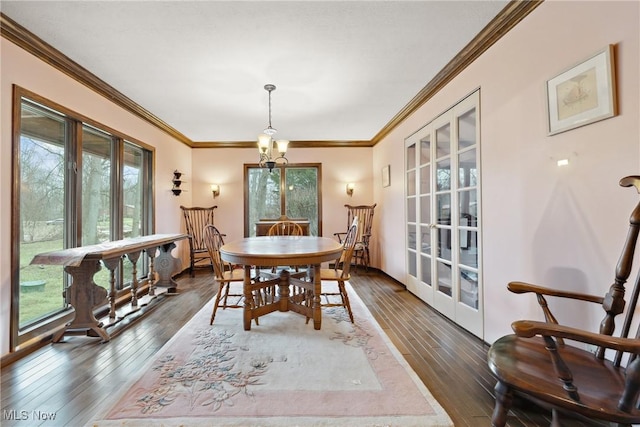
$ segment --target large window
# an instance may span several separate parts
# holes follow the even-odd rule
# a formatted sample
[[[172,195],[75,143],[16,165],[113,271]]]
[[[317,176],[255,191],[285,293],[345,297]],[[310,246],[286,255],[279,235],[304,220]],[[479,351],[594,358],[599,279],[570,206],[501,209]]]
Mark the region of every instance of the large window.
[[[16,87],[14,135],[14,188],[13,251],[12,344],[14,348],[31,336],[51,328],[61,322],[68,308],[63,295],[69,279],[61,266],[47,265],[29,265],[32,258],[39,253],[120,239],[126,237],[150,234],[152,213],[151,180],[152,152],[148,147],[117,134],[114,130],[102,126]],[[126,290],[130,276],[123,268],[132,268],[126,264],[117,271],[117,290]],[[100,286],[109,287],[108,270],[104,269],[95,275],[94,281]],[[142,276],[147,272],[143,266],[138,270]]]
[[[321,164],[288,164],[278,166],[270,172],[266,168],[262,168],[257,165],[245,165],[245,213],[245,236],[252,236],[256,234],[255,223],[262,219],[276,219],[284,215],[293,219],[309,219],[309,234],[319,236],[322,232],[320,187],[321,189]]]

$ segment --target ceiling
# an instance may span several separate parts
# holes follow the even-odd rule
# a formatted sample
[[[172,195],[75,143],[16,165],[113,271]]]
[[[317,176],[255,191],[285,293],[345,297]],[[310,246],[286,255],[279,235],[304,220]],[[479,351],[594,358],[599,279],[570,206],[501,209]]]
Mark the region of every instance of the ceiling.
[[[275,138],[306,142],[321,141],[372,141],[466,47],[508,4],[503,0],[479,1],[79,1],[3,1],[0,8],[4,15],[53,47],[146,114],[177,133],[188,144],[226,143],[254,141],[268,123],[268,92],[263,88],[268,82],[278,87],[272,94],[272,126],[278,130]]]

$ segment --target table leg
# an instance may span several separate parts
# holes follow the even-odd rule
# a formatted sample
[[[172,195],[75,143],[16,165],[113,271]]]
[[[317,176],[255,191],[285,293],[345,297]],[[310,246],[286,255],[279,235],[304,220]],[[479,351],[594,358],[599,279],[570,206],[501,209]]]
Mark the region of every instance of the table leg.
[[[116,284],[115,286],[116,280],[115,273],[116,269],[120,264],[121,256],[116,258],[106,259],[102,260],[103,264],[106,266],[110,273],[110,286],[109,301],[110,305],[109,318],[114,320],[116,317],[116,295],[117,297]]]
[[[155,286],[166,286],[168,293],[175,293],[177,289],[177,284],[171,276],[179,268],[180,260],[173,257],[171,253],[172,249],[176,248],[176,244],[172,242],[168,244],[160,246],[160,253],[156,256],[155,269],[158,275],[158,280]]]
[[[59,342],[66,331],[76,329],[92,331],[103,339],[103,343],[109,341],[110,337],[95,317],[93,313],[93,307],[102,303],[107,299],[107,290],[97,285],[93,279],[94,274],[101,269],[100,261],[83,261],[78,267],[70,266],[64,267],[65,271],[71,275],[72,279],[71,285],[65,289],[65,299],[75,310],[75,316],[73,320],[64,327],[66,328],[57,333],[53,338],[53,342]]]
[[[131,294],[131,307],[138,307],[138,297],[137,295],[139,282],[137,276],[137,262],[142,251],[136,251],[126,254],[126,255],[132,265],[132,271]]]
[[[278,311],[285,312],[289,310],[290,283],[290,273],[287,269],[283,269],[280,274],[278,286],[279,286],[278,295]]]
[[[149,258],[148,286],[148,296],[154,296],[155,294],[155,262],[156,253],[159,247],[152,247],[144,250]]]
[[[321,275],[320,273],[321,265],[316,263],[313,267],[313,282],[314,286],[313,305],[313,312],[314,330],[321,330]]]
[[[248,331],[251,329],[252,311],[252,301],[253,296],[251,290],[251,265],[244,265],[244,279],[243,283],[244,303],[244,330]]]

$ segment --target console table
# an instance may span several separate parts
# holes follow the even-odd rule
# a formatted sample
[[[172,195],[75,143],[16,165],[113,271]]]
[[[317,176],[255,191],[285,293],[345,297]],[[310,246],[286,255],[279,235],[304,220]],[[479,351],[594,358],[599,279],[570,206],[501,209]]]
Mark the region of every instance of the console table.
[[[170,276],[180,268],[180,261],[172,256],[171,251],[176,247],[175,242],[187,238],[188,234],[155,234],[92,245],[59,250],[38,254],[32,259],[31,264],[62,265],[72,279],[71,283],[64,291],[65,301],[75,309],[75,317],[64,329],[54,335],[53,342],[59,342],[67,331],[86,331],[87,335],[101,337],[104,342],[109,341],[110,337],[102,323],[97,320],[93,312],[94,307],[102,304],[108,299],[110,304],[109,319],[115,319],[116,313],[115,271],[123,257],[127,258],[133,265],[131,289],[131,307],[136,309],[138,305],[138,289],[140,284],[137,275],[137,261],[143,251],[149,258],[149,273],[146,280],[150,297],[156,295],[156,286],[165,286],[168,293],[176,292],[177,284]],[[110,271],[110,292],[95,283],[92,276],[101,269],[101,263]]]

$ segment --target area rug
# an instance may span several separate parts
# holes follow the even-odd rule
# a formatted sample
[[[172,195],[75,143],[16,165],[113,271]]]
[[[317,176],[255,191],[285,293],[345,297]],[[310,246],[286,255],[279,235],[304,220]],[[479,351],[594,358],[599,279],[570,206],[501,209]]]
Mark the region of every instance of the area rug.
[[[323,308],[321,330],[314,330],[312,321],[307,323],[305,317],[293,312],[276,312],[260,317],[258,326],[253,323],[250,331],[243,331],[242,309],[218,309],[213,327],[208,324],[213,303],[208,304],[187,323],[154,357],[140,375],[99,418],[89,424],[93,426],[279,426],[416,426],[453,426],[451,420],[378,325],[355,292],[348,288],[355,321],[352,325],[343,307]]]

